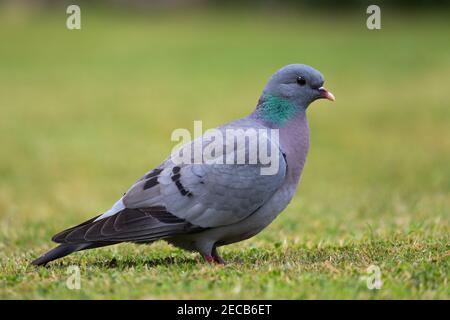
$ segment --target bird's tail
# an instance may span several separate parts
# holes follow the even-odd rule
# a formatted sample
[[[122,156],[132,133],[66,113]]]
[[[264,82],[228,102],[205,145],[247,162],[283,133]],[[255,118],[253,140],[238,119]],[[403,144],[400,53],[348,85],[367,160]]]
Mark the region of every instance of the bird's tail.
[[[82,250],[87,248],[91,244],[85,243],[81,243],[83,244],[62,244],[49,251],[40,257],[33,261],[32,260],[32,264],[38,266],[47,264],[49,262],[59,258],[63,257],[76,251]]]

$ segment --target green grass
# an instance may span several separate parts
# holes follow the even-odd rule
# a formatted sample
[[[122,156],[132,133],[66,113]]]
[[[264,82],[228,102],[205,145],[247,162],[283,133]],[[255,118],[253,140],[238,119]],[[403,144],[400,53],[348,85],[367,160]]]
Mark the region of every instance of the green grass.
[[[62,298],[290,298],[449,299],[450,219],[450,42],[446,41],[450,22],[441,14],[401,14],[384,10],[382,31],[367,31],[364,11],[342,16],[309,14],[188,12],[182,13],[136,14],[101,13],[82,8],[82,31],[66,31],[64,11],[26,16],[4,14],[0,20],[0,129],[0,298]],[[51,235],[106,210],[135,180],[166,157],[174,145],[169,138],[173,128],[192,128],[194,120],[204,120],[204,127],[213,127],[251,112],[266,80],[278,67],[295,62],[310,64],[324,73],[327,87],[335,94],[338,102],[317,101],[309,110],[311,148],[301,185],[290,206],[263,232],[250,240],[222,248],[227,266],[208,266],[195,254],[181,251],[161,242],[149,246],[126,244],[74,254],[44,268],[31,267],[28,262],[52,247]],[[370,264],[381,268],[383,287],[379,290],[368,290],[364,278]],[[81,290],[70,290],[65,286],[68,265],[81,266]]]

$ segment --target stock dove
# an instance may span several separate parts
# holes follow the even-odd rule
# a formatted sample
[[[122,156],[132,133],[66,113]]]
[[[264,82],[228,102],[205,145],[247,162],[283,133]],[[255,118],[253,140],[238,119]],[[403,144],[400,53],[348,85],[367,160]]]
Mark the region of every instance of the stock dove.
[[[309,130],[306,114],[307,107],[317,99],[324,98],[334,101],[334,95],[323,87],[324,79],[320,72],[309,66],[300,64],[290,64],[277,71],[268,81],[253,112],[247,116],[218,128],[218,132],[225,134],[231,129],[240,134],[253,130],[257,132],[257,150],[270,149],[270,163],[262,163],[261,154],[256,153],[256,161],[250,162],[252,148],[247,140],[242,147],[233,141],[231,151],[236,151],[231,160],[236,160],[237,148],[244,150],[245,162],[219,163],[220,152],[211,152],[211,159],[217,161],[177,163],[171,155],[157,167],[140,178],[108,211],[81,224],[58,233],[52,239],[58,246],[32,262],[35,265],[44,265],[51,261],[65,256],[73,252],[115,244],[122,242],[147,243],[162,239],[178,247],[198,252],[210,263],[225,263],[217,251],[217,247],[248,239],[258,233],[272,222],[286,207],[295,193],[305,162],[309,146]],[[201,151],[213,142],[206,134],[200,139],[203,143]],[[267,169],[274,163],[278,164],[273,172],[263,175],[263,168]],[[180,149],[179,157],[187,150],[187,146],[193,146],[195,140]],[[222,151],[228,143],[225,139],[220,146]],[[225,151],[222,156],[229,156],[229,152]],[[266,130],[272,134],[261,134]]]

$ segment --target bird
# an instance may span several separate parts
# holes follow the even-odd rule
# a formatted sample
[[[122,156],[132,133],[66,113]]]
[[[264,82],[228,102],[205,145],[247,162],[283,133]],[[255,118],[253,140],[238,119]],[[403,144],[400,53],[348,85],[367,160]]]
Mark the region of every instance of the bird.
[[[253,111],[244,117],[217,128],[221,132],[240,129],[275,130],[278,134],[278,141],[268,136],[258,141],[260,149],[265,142],[275,147],[271,158],[279,164],[274,174],[262,174],[262,168],[268,164],[257,159],[256,163],[226,163],[204,162],[178,163],[171,155],[158,166],[137,180],[109,210],[80,224],[62,231],[53,236],[52,240],[59,245],[33,261],[32,265],[41,266],[74,252],[126,242],[147,244],[159,240],[164,240],[177,247],[199,253],[209,264],[225,264],[224,259],[218,254],[218,247],[242,241],[253,237],[269,225],[288,205],[296,192],[308,153],[310,142],[310,131],[306,114],[309,105],[320,98],[335,101],[334,95],[324,87],[324,77],[319,71],[305,64],[289,64],[276,71],[268,80]],[[212,140],[206,134],[199,138],[208,145]],[[184,145],[192,145],[192,141]]]

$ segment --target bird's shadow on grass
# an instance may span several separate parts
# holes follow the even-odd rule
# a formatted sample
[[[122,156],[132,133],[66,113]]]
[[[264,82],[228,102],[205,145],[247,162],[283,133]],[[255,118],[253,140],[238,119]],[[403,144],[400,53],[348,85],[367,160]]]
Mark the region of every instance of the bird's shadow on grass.
[[[87,257],[78,263],[63,261],[52,266],[55,268],[64,268],[76,264],[94,268],[102,269],[106,268],[108,269],[125,270],[135,268],[179,267],[190,268],[201,265],[209,265],[201,256],[197,255],[170,254],[166,256],[159,255],[143,256],[136,256],[104,257],[99,256],[91,257]],[[245,265],[254,266],[263,266],[269,264],[275,265],[295,262],[305,265],[311,265],[329,260],[329,256],[334,253],[327,250],[301,250],[295,254],[287,254],[277,253],[270,250],[267,251],[263,250],[250,249],[244,253],[229,253],[224,255],[226,266],[241,266]],[[344,252],[346,250],[341,248]]]
[[[197,258],[189,257],[180,257],[166,256],[168,257],[163,257],[143,259],[134,259],[130,258],[122,259],[118,259],[114,258],[108,261],[97,261],[89,265],[96,267],[103,268],[107,268],[126,269],[140,267],[145,266],[151,268],[162,266],[170,266],[193,265],[197,264],[201,261]]]
[[[161,267],[192,267],[200,265],[209,265],[203,258],[194,256],[191,257],[187,256],[166,256],[164,257],[157,257],[139,258],[135,259],[131,257],[118,258],[114,257],[108,260],[103,258],[95,258],[86,260],[81,264],[88,267],[101,269],[105,268],[109,269],[124,270],[142,267],[152,268]],[[227,266],[232,265],[240,265],[248,263],[249,264],[258,263],[257,258],[253,259],[249,256],[244,262],[240,257],[234,256],[229,256],[225,265]],[[61,262],[58,264],[50,264],[45,267],[48,267],[64,269],[75,264],[72,262]]]
[[[75,265],[84,265],[89,268],[93,268],[104,269],[102,268],[124,270],[133,268],[142,267],[152,268],[162,266],[170,266],[195,265],[201,262],[199,259],[187,257],[174,257],[168,256],[166,257],[155,258],[141,259],[135,259],[129,258],[121,259],[113,258],[108,260],[102,259],[96,259],[93,261],[90,259],[81,263],[65,262],[55,263],[46,265],[45,268],[60,269],[65,269],[68,267]]]
[[[200,265],[210,265],[200,256],[167,256],[165,257],[149,257],[144,259],[140,258],[136,259],[132,257],[122,258],[113,258],[107,261],[105,260],[97,260],[87,264],[92,267],[103,268],[108,268],[122,270],[144,266],[148,268],[165,267],[192,267]],[[236,255],[224,256],[226,262],[225,265],[212,264],[211,266],[234,266],[247,264],[252,265],[262,264],[272,261],[270,256],[265,256],[262,260],[260,256],[248,256],[244,259]],[[280,263],[279,258],[271,257]]]

